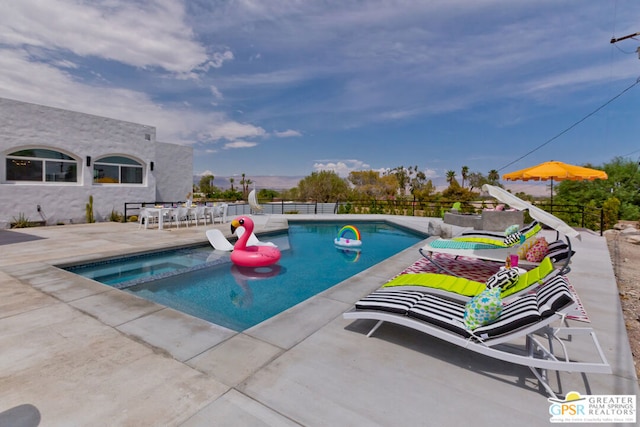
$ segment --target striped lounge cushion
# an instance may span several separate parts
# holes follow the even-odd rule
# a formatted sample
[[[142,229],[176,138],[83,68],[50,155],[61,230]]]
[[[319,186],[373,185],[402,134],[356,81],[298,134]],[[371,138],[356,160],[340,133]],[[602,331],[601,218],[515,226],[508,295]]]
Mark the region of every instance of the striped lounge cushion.
[[[556,276],[543,286],[537,290],[536,294],[542,317],[546,317],[574,302],[573,297],[566,280],[563,276]]]
[[[479,327],[473,331],[474,335],[486,339],[500,336],[537,322],[541,319],[550,316],[558,310],[572,303],[573,299],[564,278],[559,275],[535,293],[524,296],[504,306],[501,315],[492,323]],[[464,326],[465,303],[448,300],[434,295],[426,295],[408,311],[408,315],[421,320],[454,332],[465,337],[472,335]]]
[[[447,249],[462,249],[466,250],[483,249],[494,249],[502,247],[494,243],[484,243],[477,241],[464,241],[453,239],[439,239],[432,240],[429,244],[432,248]]]
[[[449,330],[465,337],[472,336],[464,325],[465,304],[455,302],[433,295],[427,295],[411,309],[407,315]],[[535,322],[541,318],[534,295],[530,295],[521,298],[511,304],[504,306],[500,317],[495,321],[487,325],[479,327],[473,331],[476,336],[489,337],[495,337]]]
[[[385,311],[395,313],[404,314],[423,297],[423,293],[416,291],[385,289],[378,289],[366,297],[363,298],[355,304],[356,309],[361,310],[368,310]]]
[[[564,242],[560,240],[556,240],[558,241],[553,242],[548,245],[548,251],[546,255],[551,261],[555,263],[570,257],[574,255],[576,251],[569,250],[569,246]]]
[[[441,297],[416,291],[386,289],[378,289],[355,304],[357,310],[382,311],[405,315],[451,331],[465,337],[470,337],[471,333],[464,327],[465,303],[446,299]],[[504,306],[501,315],[492,323],[478,327],[472,334],[483,339],[497,337],[535,323],[542,319],[550,316],[554,313],[574,302],[573,298],[566,281],[563,276],[557,276],[533,293],[524,296]]]

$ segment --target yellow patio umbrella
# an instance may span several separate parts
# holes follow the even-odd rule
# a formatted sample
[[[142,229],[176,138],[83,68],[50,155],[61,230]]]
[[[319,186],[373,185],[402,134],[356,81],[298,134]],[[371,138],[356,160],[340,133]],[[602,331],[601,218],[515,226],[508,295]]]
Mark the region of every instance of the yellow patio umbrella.
[[[574,180],[584,180],[607,179],[608,177],[605,171],[578,166],[556,161],[548,161],[538,165],[509,173],[503,175],[503,179],[514,181],[518,180],[527,181],[531,180],[538,181],[542,181],[551,180],[551,206],[553,206],[553,181]]]

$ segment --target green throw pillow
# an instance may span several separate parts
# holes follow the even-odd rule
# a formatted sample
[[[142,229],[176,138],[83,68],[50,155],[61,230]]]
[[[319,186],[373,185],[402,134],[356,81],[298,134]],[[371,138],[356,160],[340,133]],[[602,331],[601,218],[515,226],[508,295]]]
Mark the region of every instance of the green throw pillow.
[[[508,236],[517,232],[521,229],[517,223],[506,228],[505,232],[505,236]]]
[[[464,324],[467,329],[472,330],[495,321],[500,315],[502,311],[502,301],[500,295],[501,287],[493,287],[495,288],[485,290],[467,302],[464,314]]]

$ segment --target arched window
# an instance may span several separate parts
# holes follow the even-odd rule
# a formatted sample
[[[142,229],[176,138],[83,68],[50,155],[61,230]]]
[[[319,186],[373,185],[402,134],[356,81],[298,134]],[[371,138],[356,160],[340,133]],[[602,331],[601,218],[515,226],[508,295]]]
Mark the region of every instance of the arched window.
[[[77,183],[78,179],[78,161],[71,157],[61,152],[49,149],[35,148],[19,150],[11,153],[6,156],[6,181],[29,182],[72,182]]]
[[[130,158],[122,156],[108,156],[96,160],[93,165],[93,182],[97,184],[143,184],[143,169],[142,164]]]

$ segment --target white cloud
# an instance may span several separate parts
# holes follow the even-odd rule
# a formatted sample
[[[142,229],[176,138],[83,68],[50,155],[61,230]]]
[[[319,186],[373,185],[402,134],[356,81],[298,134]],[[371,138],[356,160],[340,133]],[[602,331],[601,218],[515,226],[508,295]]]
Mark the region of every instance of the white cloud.
[[[222,94],[218,89],[218,88],[212,85],[211,84],[210,89],[211,93],[213,94],[215,98],[220,100],[223,99],[223,95]]]
[[[366,163],[359,160],[351,160],[329,161],[325,162],[321,162],[321,161],[314,163],[313,168],[317,171],[333,171],[338,175],[342,177],[347,177],[351,171],[370,170],[370,165]]]
[[[263,128],[245,123],[240,123],[232,121],[228,121],[224,123],[216,123],[201,132],[200,138],[215,141],[223,139],[233,141],[239,138],[252,138],[265,136],[266,132]]]
[[[435,169],[431,169],[427,168],[422,171],[425,175],[427,179],[432,179],[440,176],[436,170]]]
[[[255,142],[245,141],[234,141],[232,142],[226,143],[223,148],[226,149],[248,148],[254,147],[255,146],[259,144]]]
[[[285,131],[276,131],[275,130],[274,135],[281,138],[293,137],[302,136],[302,133],[298,131],[290,129],[289,129]]]
[[[200,112],[188,109],[166,107],[153,101],[147,93],[123,88],[99,87],[87,85],[79,82],[66,72],[48,64],[30,61],[27,53],[20,50],[0,49],[0,96],[12,99],[108,117],[157,127],[157,138],[161,141],[191,145],[197,141],[199,132],[203,132],[202,139],[209,140],[227,139],[231,140],[266,135],[265,130],[256,126],[230,121],[224,114],[217,112]]]
[[[116,61],[139,68],[158,67],[174,73],[188,75],[199,67],[206,71],[210,66],[220,67],[224,61],[233,59],[233,54],[226,49],[209,55],[206,48],[195,40],[195,36],[191,28],[185,24],[185,10],[182,2],[171,0],[137,2],[125,0],[109,0],[86,2],[71,0],[22,0],[11,3],[11,7],[3,7],[0,16],[0,35],[5,44],[17,47],[26,45],[43,49],[39,52],[41,61],[56,51],[69,51],[80,56],[91,56]]]

